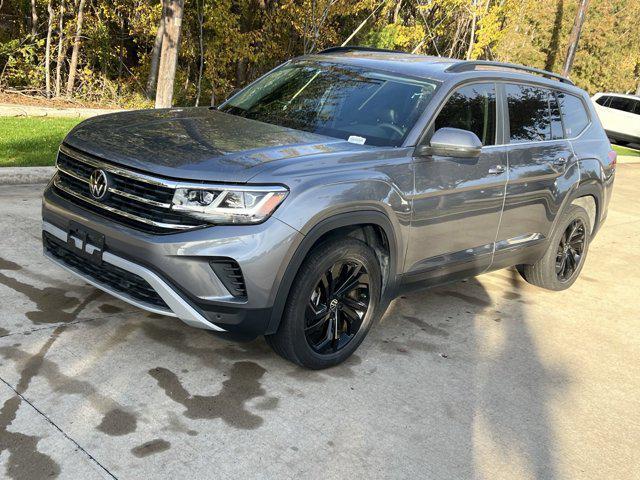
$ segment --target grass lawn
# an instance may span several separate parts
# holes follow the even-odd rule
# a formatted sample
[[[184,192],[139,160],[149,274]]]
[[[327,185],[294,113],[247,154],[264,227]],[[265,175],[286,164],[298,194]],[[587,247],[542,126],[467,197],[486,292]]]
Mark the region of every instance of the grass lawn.
[[[640,150],[636,150],[629,148],[621,146],[616,145],[612,145],[613,150],[617,152],[618,155],[623,156],[639,156],[640,158]]]
[[[58,147],[69,130],[82,120],[77,118],[5,117],[0,117],[0,167],[17,166],[48,166],[54,164]]]

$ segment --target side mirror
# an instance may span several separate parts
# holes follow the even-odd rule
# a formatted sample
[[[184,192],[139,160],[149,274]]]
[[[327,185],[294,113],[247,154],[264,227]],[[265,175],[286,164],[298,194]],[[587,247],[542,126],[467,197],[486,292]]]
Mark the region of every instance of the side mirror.
[[[482,144],[477,135],[470,131],[454,128],[441,128],[436,131],[432,137],[429,146],[430,154],[440,156],[462,158],[476,158],[480,156]]]

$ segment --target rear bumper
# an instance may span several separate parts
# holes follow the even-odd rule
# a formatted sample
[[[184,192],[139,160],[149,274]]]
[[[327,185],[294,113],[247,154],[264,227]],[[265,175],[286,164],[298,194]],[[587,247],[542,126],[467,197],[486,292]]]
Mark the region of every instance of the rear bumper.
[[[275,298],[283,274],[293,252],[304,236],[275,217],[260,225],[244,226],[217,226],[164,235],[153,235],[132,229],[88,211],[56,194],[50,185],[43,196],[43,231],[65,244],[69,239],[69,227],[72,221],[105,236],[102,262],[110,268],[118,268],[143,279],[163,301],[164,305],[159,306],[158,302],[150,303],[127,294],[126,289],[114,288],[80,265],[75,266],[45,251],[49,258],[83,280],[127,302],[151,312],[177,317],[194,327],[254,336],[265,333],[270,322]],[[240,267],[246,284],[246,298],[237,298],[232,295],[211,267],[210,259],[222,257],[234,259]]]

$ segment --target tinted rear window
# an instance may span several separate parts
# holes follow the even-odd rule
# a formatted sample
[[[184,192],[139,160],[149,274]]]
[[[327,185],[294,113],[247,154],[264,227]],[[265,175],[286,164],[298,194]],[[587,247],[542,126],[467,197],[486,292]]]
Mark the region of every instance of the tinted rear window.
[[[552,125],[550,107],[550,90],[524,85],[506,84],[506,90],[508,105],[510,132],[510,143],[552,140],[553,134],[557,135],[557,110],[555,126],[556,131],[552,133]]]
[[[568,138],[576,137],[586,128],[589,123],[589,118],[582,101],[574,95],[558,92],[557,95],[561,110],[565,129],[565,136]]]
[[[607,106],[607,104],[609,101],[611,97],[609,96],[600,96],[596,101],[596,103],[603,106]]]

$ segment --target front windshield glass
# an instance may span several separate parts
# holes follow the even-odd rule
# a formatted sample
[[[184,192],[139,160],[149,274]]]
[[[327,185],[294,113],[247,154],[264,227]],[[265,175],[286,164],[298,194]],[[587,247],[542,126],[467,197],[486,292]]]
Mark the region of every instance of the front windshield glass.
[[[278,69],[242,91],[220,107],[220,111],[268,123],[343,139],[356,143],[379,146],[400,146],[436,90],[437,83],[429,80],[423,80],[332,64],[303,62],[287,65]]]

